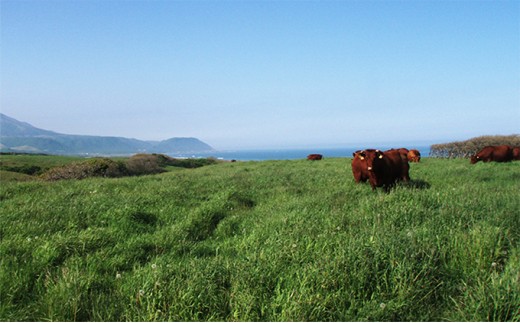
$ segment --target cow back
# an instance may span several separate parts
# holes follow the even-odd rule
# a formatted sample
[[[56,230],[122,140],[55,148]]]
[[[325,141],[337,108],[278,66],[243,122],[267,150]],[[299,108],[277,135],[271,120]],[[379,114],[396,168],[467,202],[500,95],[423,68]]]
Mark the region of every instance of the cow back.
[[[311,154],[307,156],[307,160],[321,160],[323,157],[323,155],[319,154]]]
[[[397,149],[391,149],[387,151],[397,150],[402,157],[406,159],[408,154],[409,154],[409,150],[406,148],[401,148]]]
[[[398,150],[389,150],[385,151],[384,155],[388,161],[387,160],[388,167],[388,171],[391,175],[389,180],[393,182],[397,180],[409,181],[409,167],[407,155],[403,155],[402,151]]]

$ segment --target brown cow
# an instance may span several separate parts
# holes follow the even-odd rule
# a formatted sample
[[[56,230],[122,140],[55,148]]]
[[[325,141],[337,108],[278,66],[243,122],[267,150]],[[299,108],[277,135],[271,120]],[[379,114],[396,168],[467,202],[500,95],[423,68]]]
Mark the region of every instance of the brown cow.
[[[514,147],[512,148],[513,160],[520,160],[520,147]]]
[[[415,149],[412,149],[408,152],[407,157],[408,161],[411,162],[420,162],[421,156],[420,152],[419,151]]]
[[[410,151],[406,148],[401,148],[397,149],[389,149],[392,150],[396,150],[406,159],[409,152]]]
[[[310,154],[307,156],[307,160],[322,160],[323,156],[324,155],[318,154]]]
[[[377,187],[382,187],[387,192],[398,180],[409,181],[409,164],[405,157],[404,159],[397,149],[394,149],[383,152],[379,150],[370,149],[366,149],[358,153],[361,159],[362,156],[366,164],[366,169],[368,172],[368,179],[374,191]]]
[[[400,156],[401,160],[401,171],[402,171],[400,179],[404,181],[408,181],[410,180],[409,175],[409,166],[408,161],[407,154],[404,154],[404,151],[409,151],[405,148],[402,148],[398,149],[391,149],[384,152],[388,156],[393,157],[397,163],[398,161],[397,154]]]
[[[360,155],[361,150],[357,150],[357,151],[353,153],[353,157],[351,165],[354,178],[356,183],[362,182],[366,182],[367,181],[369,177],[369,173],[367,169],[366,162],[364,157]]]
[[[507,162],[512,161],[513,157],[513,150],[510,146],[506,145],[502,145],[498,146],[487,146],[483,148],[478,152],[470,158],[470,163],[473,164],[477,163],[479,161],[488,162],[492,161],[499,162]]]

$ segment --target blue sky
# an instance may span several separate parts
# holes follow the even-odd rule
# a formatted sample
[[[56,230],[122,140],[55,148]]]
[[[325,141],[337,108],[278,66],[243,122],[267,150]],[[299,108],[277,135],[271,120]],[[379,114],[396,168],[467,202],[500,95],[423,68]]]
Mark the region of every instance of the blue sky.
[[[219,149],[335,147],[365,145],[430,143],[465,139],[481,135],[520,133],[520,1],[89,1],[1,0],[1,28],[0,102],[2,113],[45,129],[72,134],[120,136],[149,140],[159,140],[174,137],[196,137]]]

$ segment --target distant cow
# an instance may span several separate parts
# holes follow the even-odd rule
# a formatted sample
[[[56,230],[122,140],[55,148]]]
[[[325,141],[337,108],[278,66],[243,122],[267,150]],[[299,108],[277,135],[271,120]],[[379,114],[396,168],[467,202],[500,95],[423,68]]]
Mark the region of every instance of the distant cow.
[[[366,149],[359,152],[358,155],[359,159],[363,161],[368,173],[368,179],[374,191],[377,187],[383,187],[386,192],[399,180],[408,181],[410,180],[409,173],[409,165],[407,159],[403,157],[397,149],[394,149],[383,152],[379,150],[371,149]]]
[[[365,157],[360,155],[361,151],[362,150],[359,150],[355,152],[354,151],[353,156],[352,163],[351,163],[353,175],[356,183],[362,182],[366,182],[368,180],[369,176],[369,172],[367,169]]]
[[[307,156],[307,160],[321,160],[323,159],[323,155],[319,154],[311,154]]]
[[[520,147],[513,147],[512,150],[513,160],[520,160]]]
[[[477,163],[478,161],[489,162],[493,161],[498,162],[508,162],[513,160],[513,150],[510,146],[506,145],[501,145],[499,146],[487,146],[483,148],[478,152],[470,158],[470,163],[473,164]]]
[[[407,157],[408,161],[411,162],[420,162],[421,156],[420,152],[419,151],[415,149],[412,149],[408,152]]]

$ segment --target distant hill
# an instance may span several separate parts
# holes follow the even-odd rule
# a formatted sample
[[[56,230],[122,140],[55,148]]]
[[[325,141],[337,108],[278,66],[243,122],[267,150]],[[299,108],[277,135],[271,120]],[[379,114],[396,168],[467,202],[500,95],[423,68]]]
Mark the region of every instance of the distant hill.
[[[41,153],[71,155],[84,154],[99,155],[130,154],[146,152],[149,153],[192,153],[214,151],[212,147],[196,138],[171,138],[166,140],[155,142],[119,137],[75,135],[62,134],[47,130],[40,129],[33,126],[28,123],[19,121],[15,119],[0,113],[0,151]]]
[[[60,135],[57,133],[37,128],[33,126],[28,123],[19,121],[6,115],[0,113],[0,136],[21,137],[47,136],[51,136]]]

